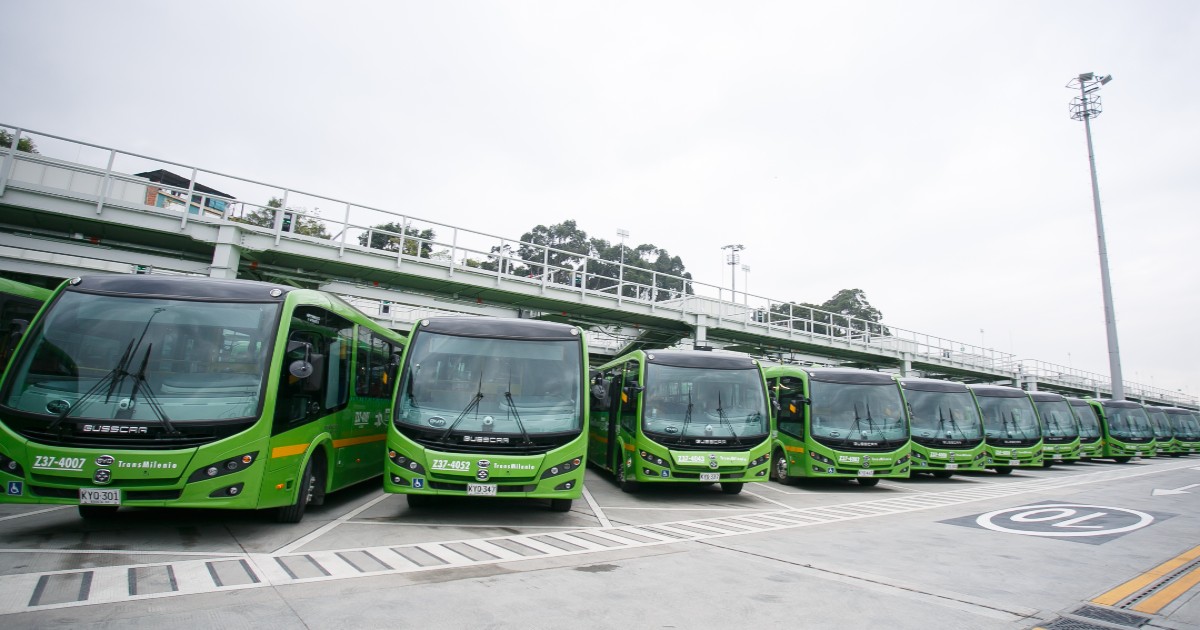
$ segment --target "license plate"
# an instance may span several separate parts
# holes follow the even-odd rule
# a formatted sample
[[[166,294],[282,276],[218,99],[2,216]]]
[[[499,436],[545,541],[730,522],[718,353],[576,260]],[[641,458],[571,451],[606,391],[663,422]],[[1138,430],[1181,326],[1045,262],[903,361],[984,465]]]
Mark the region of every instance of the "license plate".
[[[1020,461],[1018,460],[1010,460],[1009,462],[1009,466],[1018,466],[1020,465]]]
[[[699,480],[701,481],[712,482],[719,481],[720,477],[720,473],[699,473]]]
[[[120,489],[107,489],[79,488],[79,503],[82,505],[121,505],[121,493]]]
[[[497,486],[494,484],[481,484],[467,483],[467,496],[496,496],[497,492]]]
[[[958,469],[959,465],[955,463],[947,463],[945,467],[946,470],[954,470]]]
[[[862,477],[874,477],[875,470],[865,469],[858,471],[857,476]]]
[[[1062,455],[1060,454],[1053,454],[1052,459],[1055,461],[1061,461],[1062,459]]]

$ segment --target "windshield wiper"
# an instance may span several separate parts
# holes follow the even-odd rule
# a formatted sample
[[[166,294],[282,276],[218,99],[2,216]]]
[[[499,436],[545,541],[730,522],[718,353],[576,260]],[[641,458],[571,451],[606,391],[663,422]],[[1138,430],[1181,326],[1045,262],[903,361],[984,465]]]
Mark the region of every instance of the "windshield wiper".
[[[137,339],[131,338],[123,354],[115,367],[106,374],[76,400],[75,404],[69,406],[65,409],[47,426],[47,430],[52,430],[59,426],[72,411],[80,410],[107,384],[108,390],[105,400],[106,404],[119,385],[128,374],[127,368]]]
[[[150,342],[144,354],[143,360],[137,374],[134,375],[134,382],[125,408],[119,409],[116,415],[116,419],[130,419],[136,406],[138,393],[143,391],[147,402],[155,415],[166,429],[168,435],[178,435],[179,433],[174,427],[149,385],[148,380],[145,374],[149,358],[154,344]]]
[[[521,433],[525,444],[529,445],[533,443],[528,433],[524,427],[511,393],[511,374],[510,372],[508,390],[504,395],[512,412],[514,418]]]
[[[854,412],[855,414],[853,428],[848,430],[848,434],[841,442],[841,444],[845,444],[853,438],[855,430],[856,432],[863,433],[860,426],[861,420],[858,408],[858,403],[854,402]],[[864,435],[859,437],[865,437]]]
[[[868,423],[868,430],[870,434],[878,433],[881,439],[886,443],[888,440],[882,428],[877,429],[874,423],[870,408],[869,401],[865,406],[867,414],[866,419]]]
[[[477,407],[479,403],[484,397],[482,390],[482,369],[481,369],[477,393],[469,402],[450,425],[438,438],[438,442],[445,443],[446,438],[453,432],[456,427],[471,411]]]
[[[718,402],[717,411],[719,419],[728,426],[729,430],[735,441],[740,446],[742,443],[739,437],[736,433],[732,424],[727,418],[724,413],[722,399],[720,390],[718,388]]]
[[[693,408],[692,394],[689,388],[688,397],[689,401],[687,406],[683,423],[677,443],[682,443],[686,436],[686,429],[691,420]]]

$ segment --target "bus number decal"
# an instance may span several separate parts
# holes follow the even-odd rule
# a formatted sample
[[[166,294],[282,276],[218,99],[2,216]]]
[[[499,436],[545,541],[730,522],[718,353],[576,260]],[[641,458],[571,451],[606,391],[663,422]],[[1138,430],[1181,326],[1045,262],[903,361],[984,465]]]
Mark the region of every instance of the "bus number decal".
[[[444,470],[464,472],[469,472],[471,465],[469,461],[438,459],[433,459],[430,467],[434,470]]]
[[[85,459],[81,457],[71,458],[40,455],[36,455],[33,468],[38,469],[47,469],[73,471],[82,471]]]

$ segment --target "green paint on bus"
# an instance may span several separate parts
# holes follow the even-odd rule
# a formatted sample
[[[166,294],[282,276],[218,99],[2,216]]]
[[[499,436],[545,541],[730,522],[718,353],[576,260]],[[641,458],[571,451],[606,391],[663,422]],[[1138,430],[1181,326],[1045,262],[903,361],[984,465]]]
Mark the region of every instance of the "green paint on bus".
[[[1105,459],[1111,459],[1119,463],[1125,463],[1136,457],[1152,457],[1156,447],[1153,430],[1148,416],[1140,404],[1125,400],[1121,401],[1088,399],[1100,422],[1102,434],[1100,454],[1094,457]]]
[[[984,470],[986,450],[982,417],[975,399],[965,384],[951,381],[902,377],[899,381],[910,412],[912,460],[911,473],[929,473],[939,477],[949,477],[958,472],[976,472]]]
[[[986,438],[987,461],[985,466],[999,474],[1010,474],[1014,468],[1043,467],[1043,438],[1038,415],[1030,397],[1021,389],[1003,386],[978,384],[969,386],[976,398],[983,416]]]

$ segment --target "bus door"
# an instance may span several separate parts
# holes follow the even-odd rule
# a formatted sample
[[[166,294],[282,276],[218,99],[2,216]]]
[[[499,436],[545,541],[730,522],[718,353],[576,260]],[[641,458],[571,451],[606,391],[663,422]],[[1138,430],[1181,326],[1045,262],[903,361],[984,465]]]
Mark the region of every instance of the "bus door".
[[[805,416],[807,399],[805,395],[804,383],[803,379],[792,376],[784,376],[776,380],[778,409],[777,414],[777,430],[782,433],[798,441],[803,441],[805,434]]]
[[[611,379],[610,392],[610,420],[608,430],[608,440],[607,461],[616,471],[618,460],[624,456],[619,450],[619,429],[624,429],[631,439],[637,434],[637,413],[639,393],[638,365],[637,361],[627,361]]]

